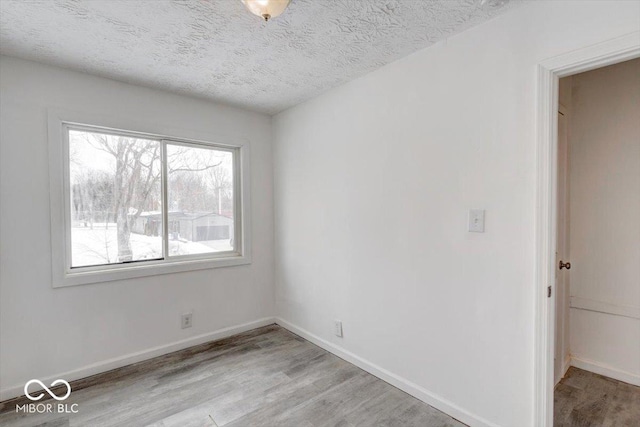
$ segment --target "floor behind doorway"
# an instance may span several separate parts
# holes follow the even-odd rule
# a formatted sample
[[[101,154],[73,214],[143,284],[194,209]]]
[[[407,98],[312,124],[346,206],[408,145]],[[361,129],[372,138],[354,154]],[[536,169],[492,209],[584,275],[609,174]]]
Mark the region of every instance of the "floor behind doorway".
[[[571,366],[565,376],[556,387],[554,395],[554,427],[640,427],[640,387],[636,386],[583,370]]]

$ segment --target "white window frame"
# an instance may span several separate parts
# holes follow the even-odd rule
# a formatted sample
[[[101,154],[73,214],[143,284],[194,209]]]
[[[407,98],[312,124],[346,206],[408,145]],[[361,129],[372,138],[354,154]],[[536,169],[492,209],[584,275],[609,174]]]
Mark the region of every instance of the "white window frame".
[[[250,165],[249,161],[250,149],[248,141],[221,137],[193,130],[177,130],[161,125],[136,121],[130,119],[106,117],[82,113],[50,109],[48,124],[49,130],[49,156],[52,266],[52,286],[56,288],[196,270],[251,264],[250,201]],[[69,145],[68,136],[70,130],[101,132],[157,140],[161,142],[163,218],[163,259],[120,264],[110,264],[82,267],[71,267],[71,198],[69,180]],[[168,256],[168,241],[165,237],[168,222],[166,152],[167,144],[217,149],[234,153],[234,250],[214,253]]]

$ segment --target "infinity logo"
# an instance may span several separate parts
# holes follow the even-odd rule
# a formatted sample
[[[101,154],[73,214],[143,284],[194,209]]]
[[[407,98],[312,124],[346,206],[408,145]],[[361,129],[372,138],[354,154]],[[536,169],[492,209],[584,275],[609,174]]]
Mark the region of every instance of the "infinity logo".
[[[29,394],[28,388],[32,383],[36,383],[54,399],[60,401],[64,400],[68,398],[71,392],[71,388],[70,384],[66,381],[62,379],[57,379],[51,383],[50,387],[54,388],[53,387],[59,384],[63,384],[67,387],[67,391],[65,395],[61,397],[58,396],[54,393],[38,379],[32,379],[25,384],[24,389],[25,396],[29,399],[33,401],[37,401],[43,398],[44,394],[43,392],[36,396],[33,396]]]

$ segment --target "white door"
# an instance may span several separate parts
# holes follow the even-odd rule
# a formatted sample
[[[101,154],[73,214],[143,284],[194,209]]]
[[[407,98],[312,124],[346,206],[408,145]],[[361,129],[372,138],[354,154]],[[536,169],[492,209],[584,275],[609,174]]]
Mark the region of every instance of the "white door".
[[[566,265],[560,268],[560,262],[567,263],[569,259],[568,233],[569,229],[568,194],[569,190],[568,181],[568,135],[566,110],[561,105],[558,115],[558,170],[557,193],[557,223],[556,272],[555,306],[556,312],[554,369],[555,383],[559,382],[563,375],[569,353],[568,341],[569,337],[569,270]]]

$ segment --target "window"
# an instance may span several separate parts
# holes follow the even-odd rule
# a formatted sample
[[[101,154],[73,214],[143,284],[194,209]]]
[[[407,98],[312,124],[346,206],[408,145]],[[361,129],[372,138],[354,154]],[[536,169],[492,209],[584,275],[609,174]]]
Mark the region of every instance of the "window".
[[[69,149],[69,174],[70,210],[71,268],[115,264],[136,261],[163,259],[161,161],[162,141],[71,128],[67,126]]]
[[[233,188],[233,152],[216,150],[206,147],[183,144],[166,144],[168,178],[167,182],[169,210],[168,214],[169,226],[169,256],[180,255],[225,252],[234,251]]]
[[[71,123],[60,123],[62,128],[62,193],[64,207],[60,211],[64,226],[63,233],[54,233],[55,217],[52,223],[52,248],[58,246],[54,234],[63,237],[62,253],[63,269],[54,268],[54,286],[63,286],[170,272],[238,264],[250,262],[243,247],[247,237],[243,235],[242,200],[241,146],[215,144]],[[52,216],[56,205],[52,200]]]

